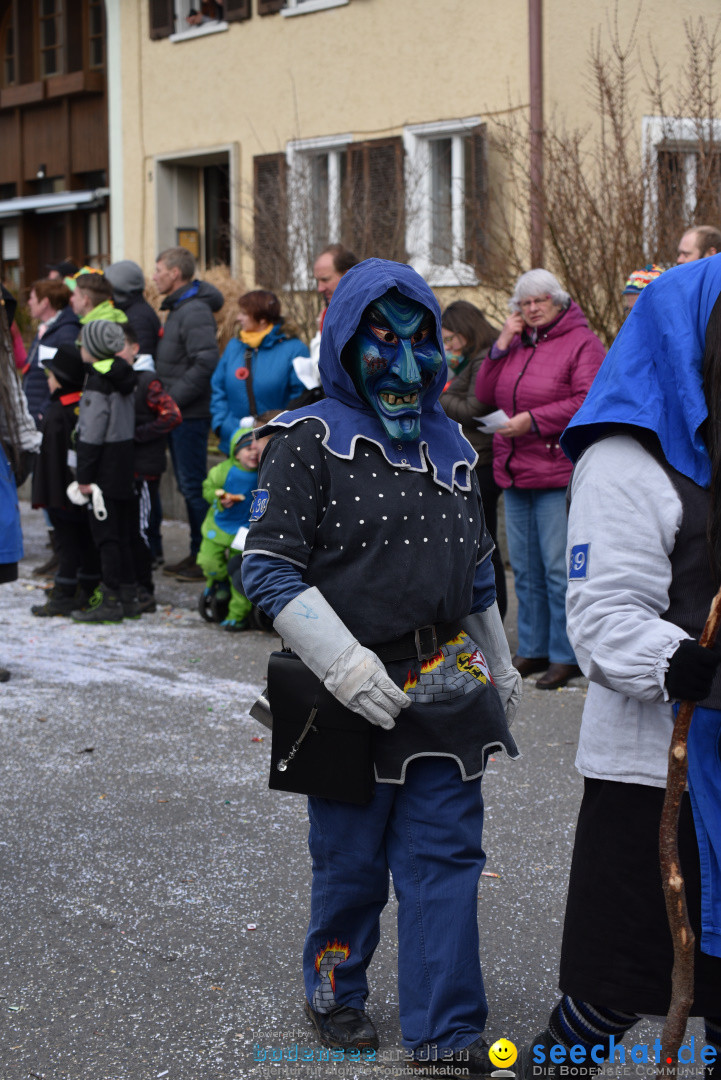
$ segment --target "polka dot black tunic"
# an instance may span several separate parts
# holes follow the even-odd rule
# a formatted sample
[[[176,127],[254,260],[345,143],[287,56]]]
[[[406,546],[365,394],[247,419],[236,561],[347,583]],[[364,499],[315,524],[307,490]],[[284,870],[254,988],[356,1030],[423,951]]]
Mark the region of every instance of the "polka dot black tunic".
[[[285,558],[300,569],[307,586],[316,586],[358,640],[367,645],[390,641],[427,624],[458,620],[470,613],[476,564],[490,555],[493,544],[484,523],[479,491],[473,470],[468,491],[447,489],[434,482],[432,474],[390,465],[376,444],[359,439],[352,459],[339,458],[322,447],[324,425],[311,418],[274,437],[263,458],[258,485],[269,492],[268,507],[260,519],[252,523],[244,550]]]

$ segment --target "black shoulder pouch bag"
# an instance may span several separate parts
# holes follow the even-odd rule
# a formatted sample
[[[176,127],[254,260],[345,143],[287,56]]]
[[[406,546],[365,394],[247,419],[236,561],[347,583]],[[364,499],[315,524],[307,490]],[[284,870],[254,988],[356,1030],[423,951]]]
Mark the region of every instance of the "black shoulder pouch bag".
[[[370,801],[374,788],[371,724],[365,718],[341,705],[295,653],[275,650],[268,659],[268,698],[273,718],[271,759],[269,785],[271,789],[288,791],[362,805]]]

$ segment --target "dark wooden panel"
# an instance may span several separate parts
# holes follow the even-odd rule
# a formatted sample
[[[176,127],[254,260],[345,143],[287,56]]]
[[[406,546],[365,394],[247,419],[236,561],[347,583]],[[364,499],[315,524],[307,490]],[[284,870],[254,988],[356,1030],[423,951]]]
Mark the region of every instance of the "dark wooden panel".
[[[169,36],[174,32],[174,7],[173,0],[149,0],[149,35],[151,39],[157,39]]]
[[[19,148],[17,136],[17,122],[14,113],[9,113],[0,116],[0,145],[2,149],[0,156],[0,183],[7,183],[18,182],[19,162]]]
[[[483,270],[487,260],[488,228],[487,220],[488,212],[487,151],[486,124],[480,124],[470,132],[465,149],[465,242],[464,261],[475,267],[479,273]]]
[[[88,6],[80,0],[65,0],[66,55],[65,72],[80,72],[83,67],[83,46],[87,36],[87,14],[82,10]]]
[[[404,204],[405,198],[403,142],[401,136],[353,143],[348,148],[348,166],[341,207],[341,229],[343,242],[361,259],[377,257],[401,261],[406,261]]]
[[[70,74],[55,76],[46,80],[46,98],[55,98],[66,95],[73,95],[83,93],[91,93],[95,94],[102,93],[105,87],[104,74],[100,71],[77,71]]]
[[[254,242],[255,280],[261,286],[278,290],[288,279],[289,270],[287,240],[288,216],[287,193],[287,167],[284,152],[254,156]]]
[[[108,169],[108,150],[107,107],[104,99],[87,97],[70,100],[70,172],[75,173]]]
[[[40,81],[9,87],[0,91],[0,108],[13,108],[20,105],[30,104],[39,102],[44,99],[45,91],[44,83]]]
[[[34,16],[34,10],[37,5],[19,0],[14,0],[15,10],[15,22],[18,37],[16,54],[18,62],[19,83],[31,83],[37,76],[35,65]]]
[[[54,103],[40,108],[27,110],[23,117],[23,156],[26,180],[33,180],[40,163],[45,164],[47,177],[63,175],[65,171],[66,156],[64,115],[62,105]]]
[[[225,20],[229,22],[234,21],[241,21],[251,18],[251,0],[225,0]]]
[[[277,13],[284,6],[285,0],[257,0],[258,6],[258,14],[262,16],[265,15]]]

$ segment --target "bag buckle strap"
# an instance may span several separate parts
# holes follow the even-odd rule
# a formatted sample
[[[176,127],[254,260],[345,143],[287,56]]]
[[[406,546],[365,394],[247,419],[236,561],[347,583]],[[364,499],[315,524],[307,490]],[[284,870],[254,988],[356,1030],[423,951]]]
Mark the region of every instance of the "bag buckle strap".
[[[429,660],[438,653],[439,649],[437,638],[435,625],[430,624],[423,627],[416,629],[414,633],[416,654],[419,661]]]

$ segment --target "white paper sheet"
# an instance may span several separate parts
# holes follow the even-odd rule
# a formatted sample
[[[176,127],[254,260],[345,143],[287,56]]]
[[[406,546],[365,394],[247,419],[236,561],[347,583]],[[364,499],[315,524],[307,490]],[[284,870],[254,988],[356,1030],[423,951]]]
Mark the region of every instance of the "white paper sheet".
[[[510,418],[508,416],[505,411],[501,409],[481,417],[476,418],[476,424],[479,430],[485,433],[493,433],[506,426]]]

